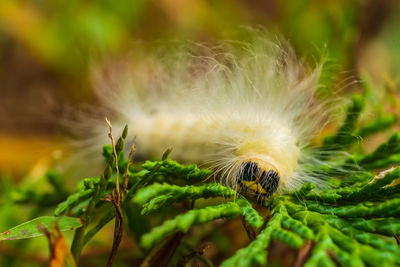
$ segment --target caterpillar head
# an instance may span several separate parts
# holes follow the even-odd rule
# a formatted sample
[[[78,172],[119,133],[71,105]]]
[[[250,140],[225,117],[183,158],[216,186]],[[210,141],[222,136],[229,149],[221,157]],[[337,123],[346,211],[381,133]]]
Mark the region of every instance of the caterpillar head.
[[[247,141],[241,142],[236,149],[235,154],[233,158],[234,164],[231,180],[231,184],[246,195],[253,196],[260,198],[266,198],[279,191],[285,190],[293,181],[293,175],[298,167],[300,151],[293,139],[286,131],[281,130],[274,135],[267,136],[263,139],[254,139]]]
[[[241,164],[237,173],[236,180],[241,189],[247,194],[254,195],[258,197],[268,197],[277,191],[280,183],[280,177],[279,173],[275,167],[269,164],[261,164],[256,161],[246,161]]]

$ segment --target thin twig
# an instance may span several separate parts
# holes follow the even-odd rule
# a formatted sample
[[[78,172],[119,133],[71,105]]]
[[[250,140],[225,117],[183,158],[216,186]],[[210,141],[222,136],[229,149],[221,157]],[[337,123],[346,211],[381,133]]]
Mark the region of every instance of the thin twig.
[[[116,211],[115,225],[114,232],[114,238],[111,252],[107,263],[107,267],[111,267],[114,259],[118,250],[118,248],[122,239],[123,233],[123,220],[122,211],[120,207],[114,202],[113,201]]]
[[[172,257],[181,243],[181,241],[184,236],[183,232],[177,231],[171,238],[166,241],[160,246],[154,247],[147,256],[144,260],[141,265],[141,267],[153,267],[166,266],[169,264]]]
[[[115,189],[117,194],[117,200],[116,198],[117,203],[120,203],[120,197],[119,178],[119,171],[118,160],[118,156],[116,150],[116,144],[112,134],[112,127],[111,122],[107,119],[109,118],[105,118],[105,120],[109,127],[109,131],[110,131],[108,135],[111,140],[113,149],[113,152],[115,160],[116,176],[115,181],[116,185]]]
[[[400,236],[396,234],[397,235],[394,235],[395,238],[397,242],[397,245],[400,245]]]
[[[123,216],[122,211],[120,206],[122,197],[119,185],[119,175],[118,156],[116,150],[116,144],[112,134],[112,126],[110,121],[106,117],[105,120],[109,127],[109,135],[108,135],[111,140],[112,144],[114,157],[115,161],[116,174],[116,178],[115,182],[116,186],[112,194],[112,201],[114,205],[116,212],[114,235],[113,243],[111,252],[107,263],[107,267],[111,267],[114,259],[118,250],[119,245],[122,239],[123,233]]]
[[[131,188],[126,195],[121,204],[121,207],[124,208],[127,204],[133,197],[137,190],[153,179],[156,173],[158,172],[162,165],[158,163],[154,168],[153,170],[131,187]],[[101,219],[99,223],[90,230],[85,236],[84,240],[84,244],[86,244],[102,227],[114,218],[115,214],[115,210],[109,210],[109,212]],[[78,230],[80,229],[79,227]]]
[[[310,239],[309,241],[307,241],[299,251],[297,255],[297,258],[294,267],[300,267],[304,265],[304,264],[310,256],[311,252],[315,245]]]
[[[256,239],[256,235],[255,231],[246,221],[244,217],[242,217],[242,224],[246,231],[247,235],[249,239],[250,240],[252,241]]]

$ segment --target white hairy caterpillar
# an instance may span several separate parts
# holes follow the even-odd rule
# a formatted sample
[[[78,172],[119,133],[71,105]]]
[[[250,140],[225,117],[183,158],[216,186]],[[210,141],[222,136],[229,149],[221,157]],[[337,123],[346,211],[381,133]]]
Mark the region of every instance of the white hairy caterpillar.
[[[114,125],[127,123],[131,132],[136,138],[137,154],[144,158],[161,155],[166,148],[173,148],[173,158],[180,161],[202,164],[212,169],[217,176],[221,178],[223,183],[239,191],[261,197],[267,197],[277,191],[294,190],[309,180],[319,185],[323,181],[310,171],[308,167],[321,163],[310,148],[310,141],[321,129],[326,119],[325,106],[315,98],[322,66],[318,65],[311,70],[297,58],[290,47],[276,44],[261,36],[248,43],[226,43],[216,48],[210,48],[200,45],[194,45],[199,51],[193,53],[163,51],[164,55],[142,58],[128,66],[111,68],[111,75],[106,75],[102,72],[96,72],[96,90],[103,104],[115,113]],[[104,127],[95,129],[101,139],[104,135]],[[97,140],[96,144],[103,143]]]

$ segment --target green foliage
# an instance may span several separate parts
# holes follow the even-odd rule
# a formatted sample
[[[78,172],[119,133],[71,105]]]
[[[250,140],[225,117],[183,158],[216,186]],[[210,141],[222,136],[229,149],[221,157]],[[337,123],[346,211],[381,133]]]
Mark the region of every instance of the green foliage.
[[[237,194],[233,190],[216,183],[206,184],[202,186],[185,186],[183,187],[174,185],[166,184],[167,183],[161,184],[156,183],[146,187],[138,192],[133,201],[143,205],[142,214],[147,214],[158,209],[162,206],[171,204],[175,202],[179,202],[190,199],[193,200],[200,198],[204,198],[222,196],[228,198],[235,196]]]
[[[364,168],[369,170],[376,169],[384,168],[398,163],[400,158],[400,132],[395,132],[388,140],[388,141],[382,144],[373,152],[367,155],[355,155],[353,159],[354,161]]]
[[[381,201],[395,197],[400,191],[400,184],[390,184],[400,177],[400,167],[398,167],[382,173],[374,178],[374,175],[365,175],[365,177],[369,178],[366,182],[355,184],[351,187],[348,187],[344,185],[334,189],[316,190],[310,191],[301,195],[306,199],[311,200],[317,200],[323,203],[360,203],[364,201]],[[309,186],[309,184],[303,185],[303,189]]]
[[[149,248],[160,241],[165,237],[177,231],[181,231],[185,234],[193,224],[202,224],[219,219],[230,219],[235,218],[240,215],[244,215],[248,222],[256,227],[260,227],[263,222],[256,213],[250,213],[248,210],[249,206],[245,200],[240,199],[236,201],[232,201],[216,206],[209,206],[202,209],[194,209],[182,215],[179,215],[173,219],[165,222],[160,226],[153,228],[150,233],[143,235],[141,241],[141,245],[145,248]]]
[[[68,210],[82,202],[84,200],[90,197],[94,193],[95,189],[87,189],[89,190],[85,190],[79,191],[71,195],[63,202],[59,204],[54,213],[57,216],[65,214]]]
[[[380,117],[376,119],[376,120],[364,125],[357,131],[356,135],[361,138],[364,138],[393,126],[397,121],[397,120],[396,116],[392,115],[384,115]]]
[[[210,170],[200,169],[194,164],[186,166],[167,158],[170,151],[165,152],[161,160],[146,161],[140,167],[133,167],[123,153],[127,131],[126,127],[115,146],[120,174],[125,171],[127,179],[127,190],[123,195],[120,207],[127,219],[129,232],[140,245],[145,253],[165,240],[166,248],[157,248],[161,251],[170,249],[174,255],[176,248],[169,242],[177,242],[177,247],[182,242],[179,236],[193,236],[191,228],[212,225],[213,221],[230,220],[240,217],[251,242],[222,263],[223,267],[267,265],[268,248],[272,242],[278,241],[298,250],[308,247],[312,250],[310,256],[304,259],[304,266],[336,266],[336,262],[343,266],[391,266],[400,265],[400,249],[394,237],[400,235],[400,167],[392,168],[376,173],[370,171],[388,167],[400,160],[400,134],[396,132],[369,154],[364,154],[358,149],[348,155],[337,164],[342,171],[325,170],[325,176],[329,175],[328,188],[318,188],[309,181],[296,191],[271,197],[255,204],[251,203],[231,189],[213,181],[204,180],[211,174]],[[116,209],[106,203],[115,197],[116,179],[116,161],[113,155],[113,147],[107,145],[102,149],[106,165],[102,176],[84,179],[78,185],[77,191],[66,198],[55,210],[55,216],[66,215],[80,216],[80,220],[72,217],[41,217],[10,230],[13,238],[21,238],[21,231],[30,226],[28,238],[40,234],[37,225],[38,221],[47,226],[52,222],[56,221],[61,230],[69,230],[70,226],[77,227],[71,249],[74,256],[77,260],[83,247],[110,221],[116,216]],[[394,116],[381,116],[371,123],[358,127],[358,119],[365,104],[364,96],[356,95],[348,108],[346,117],[338,132],[326,138],[322,146],[326,149],[333,150],[348,148],[351,152],[360,137],[366,137],[393,125],[396,120]],[[193,254],[204,262],[208,261],[186,243],[182,243]],[[52,183],[57,187],[57,174],[52,174]],[[265,218],[258,213],[261,208],[268,211]],[[148,257],[154,257],[153,252],[149,252]],[[43,218],[50,218],[47,224]],[[0,237],[6,239],[4,232]],[[204,228],[206,232],[212,230]]]
[[[328,178],[329,188],[320,189],[310,182],[295,192],[272,198],[267,202],[252,205],[244,201],[230,189],[205,179],[211,172],[193,165],[186,166],[165,158],[128,167],[128,190],[120,206],[126,218],[127,234],[132,235],[137,242],[129,253],[129,263],[138,267],[143,259],[151,257],[153,250],[145,251],[139,248],[141,237],[150,234],[168,220],[176,220],[180,216],[225,204],[230,212],[236,211],[258,230],[251,236],[252,229],[247,229],[252,242],[224,262],[223,266],[243,266],[266,265],[269,245],[277,240],[295,248],[311,246],[311,257],[306,259],[306,266],[355,266],[398,265],[398,248],[392,237],[399,233],[399,170],[395,168],[380,174],[381,169],[396,167],[400,161],[399,134],[390,132],[397,120],[395,115],[385,114],[387,110],[399,111],[397,105],[400,63],[399,1],[258,1],[212,1],[194,0],[178,6],[174,1],[119,0],[80,1],[0,0],[0,44],[3,63],[2,99],[6,99],[2,124],[6,136],[11,122],[11,133],[36,135],[38,129],[31,126],[36,119],[21,120],[12,114],[25,114],[23,105],[12,105],[13,94],[32,110],[40,95],[37,89],[57,87],[55,99],[61,100],[68,96],[67,102],[85,102],[93,98],[88,77],[93,60],[112,68],[123,54],[130,63],[132,55],[141,62],[140,53],[131,53],[133,43],[145,39],[145,46],[152,46],[152,40],[173,39],[188,39],[200,42],[221,38],[249,42],[248,32],[240,25],[263,25],[268,29],[276,29],[289,39],[297,52],[311,63],[325,61],[322,73],[322,93],[328,97],[347,86],[349,71],[356,66],[360,70],[366,69],[373,79],[355,71],[362,79],[363,94],[355,96],[347,111],[346,119],[338,131],[325,139],[322,150],[340,151],[345,148],[349,154],[339,159],[329,159],[333,167],[321,167],[320,174]],[[79,217],[84,226],[76,232],[73,245],[76,255],[101,230],[100,242],[111,243],[105,240],[116,212],[109,199],[115,187],[116,168],[112,145],[105,145],[103,152],[106,165],[103,172],[82,180],[72,193],[69,188],[71,179],[51,169],[41,178],[19,180],[17,189],[13,178],[5,179],[13,165],[2,162],[7,174],[0,174],[0,227],[2,231],[33,217],[32,231],[38,231],[36,220],[47,226],[45,218],[57,218],[58,226],[67,230]],[[224,224],[216,217],[216,221],[193,223],[179,246],[190,252],[188,259],[205,259],[198,249],[205,240],[214,242],[221,253],[216,258],[226,257],[232,253]],[[0,266],[35,266],[36,260],[43,266],[43,254],[31,258],[30,251],[43,251],[45,247],[31,249],[31,244],[42,240],[0,241]],[[43,150],[2,140],[4,158],[14,158],[26,170],[26,154],[32,154],[36,161]],[[359,143],[376,133],[392,135],[371,153],[365,153]],[[372,105],[375,112],[367,109],[367,120],[362,126],[358,120],[365,104]],[[129,161],[122,151],[118,156],[118,167],[123,173]],[[116,138],[119,153],[127,140],[129,129],[125,128],[120,139]],[[174,256],[180,258],[169,265],[189,266],[190,262],[177,262],[188,255],[179,255],[179,247]],[[159,238],[169,242],[179,229],[175,228]],[[29,82],[14,82],[26,80],[27,66],[34,66],[35,71],[29,71]],[[390,109],[382,108],[381,98],[392,105]],[[215,240],[222,236],[226,241],[221,247]],[[9,107],[15,106],[17,111],[8,113]],[[55,217],[41,217],[54,211]],[[19,84],[22,94],[14,94]],[[61,225],[64,220],[70,220],[72,224]],[[45,132],[53,127],[46,122]],[[89,262],[92,267],[105,264]],[[373,120],[369,120],[371,113],[378,115]],[[321,56],[315,56],[315,50],[320,50]],[[16,236],[22,232],[13,227]],[[144,68],[153,66],[144,62]]]
[[[290,246],[298,248],[303,245],[304,240],[313,240],[315,246],[310,257],[306,262],[304,266],[337,266],[332,257],[332,253],[338,262],[343,266],[394,266],[400,264],[400,249],[393,237],[400,234],[399,222],[400,216],[400,199],[399,191],[400,167],[390,169],[377,175],[366,171],[360,172],[349,172],[346,179],[332,178],[332,187],[328,189],[317,189],[312,183],[308,183],[298,190],[290,194],[275,197],[265,204],[272,207],[271,218],[264,229],[252,243],[240,250],[231,258],[225,261],[222,266],[250,266],[266,264],[266,250],[272,240],[278,240]],[[359,129],[355,127],[357,118],[362,106],[362,100],[357,96],[348,110],[348,114],[343,125],[336,134],[325,139],[324,145],[333,144],[335,149],[339,146],[348,146],[352,144],[352,137],[354,132],[364,136],[377,132],[379,127],[383,129],[393,124],[396,119],[387,116]],[[347,163],[355,162],[367,169],[391,166],[399,156],[399,134],[396,132],[384,143],[371,153],[366,155],[350,155]]]
[[[163,161],[146,161],[141,167],[146,170],[151,171],[159,165],[160,167],[157,174],[163,176],[172,176],[175,178],[179,178],[191,181],[202,181],[210,175],[211,171],[207,169],[200,169],[194,164],[184,166],[170,159],[167,159]]]

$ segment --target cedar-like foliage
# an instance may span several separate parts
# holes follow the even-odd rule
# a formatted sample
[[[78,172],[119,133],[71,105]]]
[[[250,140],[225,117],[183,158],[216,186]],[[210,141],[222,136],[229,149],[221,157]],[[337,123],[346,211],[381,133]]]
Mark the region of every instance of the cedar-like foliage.
[[[400,167],[391,167],[400,161],[400,134],[395,132],[371,153],[352,152],[351,148],[359,139],[391,127],[397,121],[393,115],[384,115],[374,121],[359,127],[357,122],[365,104],[363,96],[355,95],[348,109],[346,118],[343,124],[336,133],[325,138],[322,145],[326,149],[336,150],[350,149],[345,159],[335,163],[335,168],[321,168],[321,173],[328,178],[329,188],[319,189],[311,183],[307,183],[294,192],[273,196],[253,204],[235,191],[207,178],[211,172],[206,169],[200,169],[195,165],[183,165],[168,158],[168,150],[161,160],[149,160],[138,166],[130,164],[130,159],[124,157],[123,148],[127,134],[127,127],[115,146],[107,145],[102,149],[106,164],[103,176],[83,179],[79,184],[76,191],[59,204],[53,213],[63,219],[66,215],[80,218],[81,226],[76,229],[71,249],[76,262],[78,262],[82,249],[89,240],[110,221],[116,216],[116,210],[109,203],[116,185],[116,161],[121,175],[125,172],[127,179],[126,192],[123,192],[120,207],[127,219],[129,228],[144,250],[144,255],[151,257],[150,248],[178,232],[185,235],[192,226],[207,224],[220,219],[228,220],[242,216],[244,226],[252,241],[221,264],[225,267],[267,265],[268,247],[274,239],[299,250],[311,242],[312,250],[309,257],[304,260],[307,267],[318,266],[334,266],[338,263],[343,266],[391,266],[400,265],[400,249],[395,239],[400,233]],[[181,214],[166,214],[164,209],[182,202],[186,208]],[[216,198],[212,204],[205,203],[197,208],[194,204],[195,200]],[[263,218],[255,208],[266,208],[269,214]],[[151,225],[147,216],[158,216],[158,224]],[[115,160],[114,148],[119,156]],[[0,237],[6,239],[4,232]],[[123,181],[119,180],[122,189]],[[69,230],[64,226],[61,230]],[[95,216],[100,219],[93,220]]]

